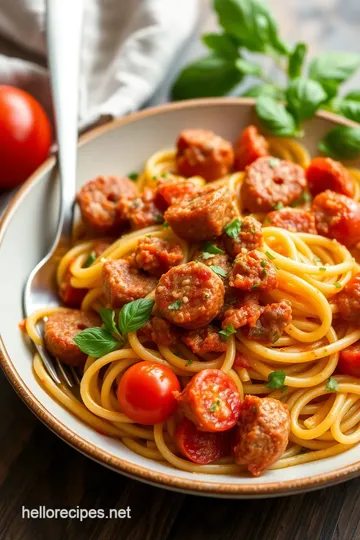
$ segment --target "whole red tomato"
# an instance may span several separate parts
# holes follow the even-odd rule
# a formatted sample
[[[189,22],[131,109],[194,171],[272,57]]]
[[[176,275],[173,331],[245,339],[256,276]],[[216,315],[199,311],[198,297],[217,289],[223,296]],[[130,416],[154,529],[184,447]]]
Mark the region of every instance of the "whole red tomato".
[[[46,158],[48,154],[51,142],[51,126],[48,118],[42,106],[28,93],[15,87],[0,85],[0,188],[11,188],[25,181]]]

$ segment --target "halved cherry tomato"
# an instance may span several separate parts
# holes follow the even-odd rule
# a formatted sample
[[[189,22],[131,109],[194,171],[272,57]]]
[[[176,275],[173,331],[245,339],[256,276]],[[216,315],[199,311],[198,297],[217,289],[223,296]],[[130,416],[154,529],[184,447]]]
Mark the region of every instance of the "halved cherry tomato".
[[[201,430],[211,432],[219,432],[229,430],[235,425],[240,413],[240,396],[236,386],[232,379],[225,373],[218,369],[205,369],[196,374],[191,380],[178,398],[179,406],[184,415],[192,421]]]
[[[229,432],[212,433],[201,431],[188,419],[184,416],[177,424],[175,434],[175,441],[178,448],[182,455],[194,463],[205,465],[226,456],[230,455],[230,450],[231,446],[230,441]]]
[[[46,158],[49,152],[52,137],[50,122],[42,106],[28,93],[15,87],[0,85],[0,188],[11,188],[26,180]]]
[[[121,410],[131,419],[135,422],[146,425],[151,425],[163,422],[171,416],[176,411],[177,403],[173,393],[181,390],[179,381],[171,369],[158,363],[146,361],[142,361],[131,366],[124,374],[120,381],[117,392],[117,396]]]
[[[339,371],[344,374],[356,377],[360,377],[360,340],[340,352],[338,367]]]

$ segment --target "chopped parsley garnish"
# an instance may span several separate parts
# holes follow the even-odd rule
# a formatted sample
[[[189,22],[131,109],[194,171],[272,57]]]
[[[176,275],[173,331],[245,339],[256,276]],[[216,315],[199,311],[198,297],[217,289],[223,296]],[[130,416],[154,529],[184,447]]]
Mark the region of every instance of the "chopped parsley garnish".
[[[210,258],[213,258],[215,255],[211,253],[207,252],[203,252],[201,256],[204,260],[206,260]]]
[[[268,374],[268,382],[264,385],[266,388],[277,389],[282,388],[284,387],[284,383],[286,376],[286,372],[283,370],[277,370],[279,371],[274,371]]]
[[[274,157],[269,160],[269,165],[273,168],[279,165],[280,161],[278,158],[274,158]]]
[[[94,251],[92,251],[89,255],[85,262],[83,266],[83,268],[87,268],[87,267],[91,266],[96,259],[96,255]]]
[[[320,266],[319,271],[324,272],[327,270],[326,267],[321,267]]]
[[[220,405],[220,401],[218,400],[216,400],[210,407],[210,412],[215,412],[216,410]]]
[[[256,233],[256,229],[255,228],[251,228],[251,233],[254,234]]]
[[[268,261],[263,260],[261,261],[261,265],[264,269],[266,267],[268,263],[266,262]]]
[[[331,377],[330,377],[328,381],[327,382],[326,386],[326,390],[330,392],[337,392],[338,387],[338,383],[336,379]]]
[[[203,242],[201,246],[202,251],[205,252],[212,254],[224,254],[224,250],[220,249],[219,247],[212,243],[208,241],[207,242]]]
[[[210,297],[210,292],[207,291],[203,294],[203,298],[206,299]]]
[[[236,331],[232,324],[230,324],[225,328],[220,331],[219,332],[220,337],[225,341],[227,341],[228,337],[231,335],[236,333]]]
[[[164,221],[163,223],[163,227],[166,228],[170,227],[169,226],[169,225],[167,221]]]
[[[127,176],[130,180],[134,181],[138,181],[137,180],[139,176],[139,173],[135,171],[130,173]]]
[[[227,278],[227,273],[224,269],[219,266],[215,265],[212,265],[208,267],[218,275],[225,278],[226,276]]]
[[[166,178],[168,174],[169,173],[164,172],[163,173],[162,172],[160,176],[163,178]]]
[[[313,258],[313,262],[321,262],[321,260],[318,256],[314,256]]]
[[[260,285],[258,284],[254,284],[252,287],[252,289],[256,289],[259,288]]]
[[[241,230],[241,221],[237,218],[236,218],[223,228],[224,232],[231,238],[235,240],[238,237]]]
[[[154,216],[154,219],[153,220],[155,224],[162,224],[164,223],[164,219],[162,215],[158,214],[159,215]]]
[[[187,361],[185,365],[187,368],[187,366],[191,366],[193,362],[193,361],[194,360],[191,359],[187,360]]]
[[[269,218],[265,218],[264,222],[263,220],[263,225],[270,224],[272,223],[270,219]]]
[[[302,198],[303,202],[308,202],[312,201],[312,197],[310,193],[306,192],[305,192],[301,195],[301,200]]]
[[[175,310],[179,310],[180,309],[182,305],[182,301],[180,300],[176,300],[176,301],[169,305],[168,308],[171,311]]]
[[[343,287],[342,286],[341,283],[337,282],[335,282],[334,285],[334,287],[339,288]]]
[[[272,254],[267,251],[266,250],[265,255],[271,260],[275,260],[275,258]]]
[[[280,201],[276,203],[273,207],[274,210],[279,210],[283,208],[284,208],[284,204]]]

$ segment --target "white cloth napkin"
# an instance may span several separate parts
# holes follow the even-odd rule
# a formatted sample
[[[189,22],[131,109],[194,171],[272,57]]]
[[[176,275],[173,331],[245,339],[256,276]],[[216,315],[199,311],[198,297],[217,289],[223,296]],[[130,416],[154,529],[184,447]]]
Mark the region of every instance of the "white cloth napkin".
[[[120,116],[136,109],[149,99],[163,79],[176,54],[194,29],[198,15],[198,0],[85,0],[84,23],[81,58],[79,128],[83,129],[105,117]],[[51,113],[51,104],[48,75],[46,67],[46,50],[44,26],[45,12],[45,0],[0,0],[0,36],[19,47],[21,58],[11,57],[0,41],[0,84],[8,84],[22,88],[30,92],[43,104],[47,111]]]

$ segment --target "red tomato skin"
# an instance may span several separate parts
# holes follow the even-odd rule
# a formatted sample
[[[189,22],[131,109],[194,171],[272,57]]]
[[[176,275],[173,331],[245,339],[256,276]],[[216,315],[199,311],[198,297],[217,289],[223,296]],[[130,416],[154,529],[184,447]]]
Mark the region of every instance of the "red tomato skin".
[[[360,340],[352,345],[341,351],[339,357],[338,368],[341,373],[355,377],[360,377]]]
[[[205,432],[198,429],[195,424],[184,416],[176,425],[175,436],[175,441],[178,448],[182,455],[194,463],[203,465],[211,463],[223,457],[230,455],[231,451],[229,432]]]
[[[347,169],[339,162],[327,157],[316,157],[311,162],[307,169],[306,173],[309,191],[314,196],[328,189],[352,198],[354,191],[353,181]]]
[[[181,389],[180,384],[176,376],[169,368],[158,363],[146,361],[142,361],[131,366],[125,373],[121,379],[118,387],[117,394],[118,401],[121,409],[127,416],[135,422],[145,425],[151,425],[163,422],[169,418],[175,411],[177,407],[177,403],[174,393],[178,393]]]
[[[0,85],[0,188],[11,188],[25,181],[46,158],[49,152],[52,138],[52,134],[50,122],[42,106],[28,93],[15,87]]]

